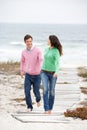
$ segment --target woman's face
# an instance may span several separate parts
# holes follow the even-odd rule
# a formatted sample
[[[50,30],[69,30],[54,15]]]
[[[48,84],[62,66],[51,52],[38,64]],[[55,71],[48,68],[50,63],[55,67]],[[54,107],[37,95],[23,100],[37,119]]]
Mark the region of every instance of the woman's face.
[[[51,42],[49,38],[48,41],[48,45],[51,46]]]

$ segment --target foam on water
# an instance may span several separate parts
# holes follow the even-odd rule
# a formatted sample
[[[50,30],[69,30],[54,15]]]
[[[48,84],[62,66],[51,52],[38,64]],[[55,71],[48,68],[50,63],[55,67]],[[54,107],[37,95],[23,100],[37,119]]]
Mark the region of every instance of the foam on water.
[[[49,35],[53,34],[57,35],[63,47],[63,55],[61,58],[61,65],[59,66],[68,67],[76,67],[85,65],[86,67],[87,63],[87,25],[51,25],[47,24],[43,25],[35,24],[5,24],[5,27],[4,24],[5,23],[1,24],[0,25],[0,30],[1,28],[0,35],[0,61],[9,61],[11,60],[16,61],[14,60],[20,61],[21,53],[25,46],[23,39],[26,34],[29,34],[33,36],[33,44],[41,48],[42,50],[42,52],[47,45],[47,42]]]
[[[25,45],[24,42],[18,42],[20,41],[15,42],[17,41],[13,41],[9,43],[12,45],[19,46],[17,45],[22,46],[20,45],[24,46]]]

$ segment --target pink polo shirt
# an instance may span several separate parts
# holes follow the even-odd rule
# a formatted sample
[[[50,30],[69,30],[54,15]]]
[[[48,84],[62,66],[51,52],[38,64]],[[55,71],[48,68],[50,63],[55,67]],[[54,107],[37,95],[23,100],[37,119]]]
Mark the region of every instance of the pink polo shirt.
[[[31,75],[36,75],[40,74],[42,64],[43,56],[42,58],[42,53],[40,49],[36,47],[34,47],[30,50],[26,50],[28,49],[23,50],[21,58],[20,67],[21,74],[22,73],[27,73]]]

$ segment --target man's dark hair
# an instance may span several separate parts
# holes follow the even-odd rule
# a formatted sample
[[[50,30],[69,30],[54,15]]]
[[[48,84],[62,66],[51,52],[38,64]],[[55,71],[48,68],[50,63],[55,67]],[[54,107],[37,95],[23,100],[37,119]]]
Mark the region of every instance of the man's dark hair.
[[[26,41],[26,40],[31,38],[33,40],[32,36],[27,34],[26,36],[25,34],[24,41]]]

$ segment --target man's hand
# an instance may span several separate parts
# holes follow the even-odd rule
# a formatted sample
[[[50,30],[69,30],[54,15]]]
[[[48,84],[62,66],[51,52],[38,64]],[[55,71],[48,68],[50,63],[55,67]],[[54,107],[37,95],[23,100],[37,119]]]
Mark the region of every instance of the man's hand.
[[[21,78],[23,78],[24,74],[22,71],[20,75],[21,75]]]

